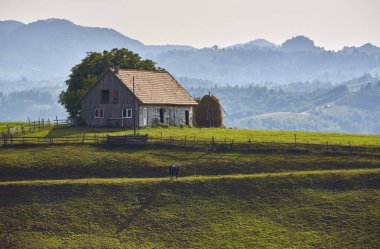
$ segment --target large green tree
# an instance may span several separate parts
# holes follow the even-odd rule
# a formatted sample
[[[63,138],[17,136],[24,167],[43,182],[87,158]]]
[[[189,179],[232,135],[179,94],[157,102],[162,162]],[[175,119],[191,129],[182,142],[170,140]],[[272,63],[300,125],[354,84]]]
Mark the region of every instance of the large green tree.
[[[92,52],[87,53],[87,56],[82,60],[80,64],[76,65],[71,69],[71,73],[68,80],[66,80],[67,89],[61,92],[59,98],[59,102],[64,106],[71,117],[78,117],[80,114],[77,102],[106,70],[113,67],[118,67],[122,69],[133,69],[156,70],[160,70],[160,68],[156,68],[155,62],[148,60],[142,60],[138,54],[123,48],[124,49],[113,49],[110,51],[103,51],[102,53]]]

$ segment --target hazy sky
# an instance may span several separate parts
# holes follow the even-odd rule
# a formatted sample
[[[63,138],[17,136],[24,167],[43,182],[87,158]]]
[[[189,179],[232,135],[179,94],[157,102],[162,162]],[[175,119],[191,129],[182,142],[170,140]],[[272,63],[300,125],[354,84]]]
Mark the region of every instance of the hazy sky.
[[[106,27],[113,28],[127,36],[137,39],[146,44],[186,44],[198,47],[202,47],[215,45],[224,46],[240,43],[259,38],[264,38],[278,44],[293,36],[304,35],[314,40],[316,45],[335,50],[340,49],[345,45],[358,46],[368,42],[380,46],[380,0],[218,0],[82,0],[0,0],[0,20],[12,19],[28,23],[39,19],[56,18],[68,19],[79,25]]]

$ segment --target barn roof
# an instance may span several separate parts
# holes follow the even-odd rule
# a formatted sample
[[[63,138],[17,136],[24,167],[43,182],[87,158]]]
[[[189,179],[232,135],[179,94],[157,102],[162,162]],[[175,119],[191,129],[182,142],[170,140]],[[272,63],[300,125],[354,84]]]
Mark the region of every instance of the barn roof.
[[[133,91],[133,76],[135,84],[134,91],[136,96],[141,102],[145,104],[188,105],[197,105],[197,103],[189,94],[168,72],[164,71],[155,71],[135,70],[131,70],[119,69],[117,73],[114,70],[113,72],[122,82],[131,91]]]

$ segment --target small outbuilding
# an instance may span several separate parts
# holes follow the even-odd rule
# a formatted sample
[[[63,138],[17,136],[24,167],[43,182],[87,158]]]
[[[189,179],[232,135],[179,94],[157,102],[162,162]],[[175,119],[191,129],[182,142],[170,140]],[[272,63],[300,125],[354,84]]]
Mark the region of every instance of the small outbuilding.
[[[193,110],[197,103],[181,85],[176,80],[172,75],[165,71],[126,70],[122,69],[108,69],[86,93],[86,94],[79,99],[78,103],[81,107],[81,115],[83,122],[90,126],[119,126],[129,128],[133,128],[134,121],[137,127],[148,127],[157,125],[159,123],[171,125],[192,125],[193,121]]]

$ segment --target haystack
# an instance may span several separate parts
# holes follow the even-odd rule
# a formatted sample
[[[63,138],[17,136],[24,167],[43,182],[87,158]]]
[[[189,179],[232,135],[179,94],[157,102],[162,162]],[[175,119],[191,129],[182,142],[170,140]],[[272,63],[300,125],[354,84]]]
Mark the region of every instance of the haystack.
[[[196,107],[195,112],[195,121],[197,126],[200,127],[211,127],[222,128],[223,126],[222,108],[217,97],[212,95],[210,92],[209,94],[202,97],[202,98]]]

